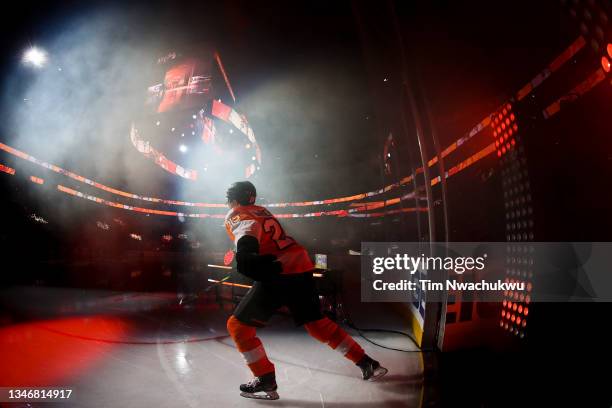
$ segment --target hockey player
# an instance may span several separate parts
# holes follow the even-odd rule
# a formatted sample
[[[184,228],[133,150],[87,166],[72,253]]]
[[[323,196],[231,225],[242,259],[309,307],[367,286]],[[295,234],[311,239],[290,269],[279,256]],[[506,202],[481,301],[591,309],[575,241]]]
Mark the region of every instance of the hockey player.
[[[363,379],[371,381],[378,379],[387,373],[387,369],[368,356],[357,342],[333,321],[321,314],[319,300],[314,284],[312,273],[314,266],[306,250],[292,238],[286,235],[278,220],[266,208],[255,205],[256,190],[253,184],[247,181],[232,183],[227,192],[227,203],[230,209],[225,219],[227,233],[236,245],[237,268],[240,273],[254,280],[253,285],[227,321],[227,329],[255,378],[247,383],[240,385],[241,397],[267,399],[278,399],[274,365],[268,358],[261,341],[256,335],[256,328],[264,326],[274,312],[283,305],[288,307],[297,325],[303,325],[311,336],[328,345],[361,368]]]

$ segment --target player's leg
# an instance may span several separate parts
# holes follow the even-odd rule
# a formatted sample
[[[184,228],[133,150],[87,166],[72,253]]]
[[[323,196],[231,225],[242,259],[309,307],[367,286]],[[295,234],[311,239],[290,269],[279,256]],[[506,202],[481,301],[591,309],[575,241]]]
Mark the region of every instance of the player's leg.
[[[361,346],[343,329],[336,323],[324,316],[323,318],[304,324],[305,330],[314,338],[326,344],[336,351],[340,353],[346,358],[355,363],[359,362],[364,357],[365,352]]]
[[[365,380],[373,381],[385,375],[389,371],[381,366],[379,362],[368,356],[360,345],[343,329],[336,323],[325,316],[321,319],[309,322],[304,325],[308,333],[314,338],[329,345],[333,349],[354,363],[361,369],[363,378]]]
[[[274,294],[258,281],[241,302],[227,322],[227,328],[238,349],[255,378],[249,382],[240,386],[242,396],[252,398],[278,399],[274,366],[268,358],[261,340],[256,336],[256,327],[261,327],[266,322],[277,307],[273,298]]]
[[[354,363],[361,369],[363,378],[371,381],[379,378],[386,374],[387,370],[376,361],[368,356],[360,345],[343,329],[333,321],[321,314],[319,298],[315,286],[312,274],[302,274],[293,278],[290,284],[291,290],[285,292],[290,294],[288,301],[289,306],[297,325],[304,324],[307,331],[312,337],[326,344]]]
[[[265,350],[261,341],[256,334],[256,328],[240,321],[233,315],[227,320],[227,328],[230,335],[234,341],[238,350],[242,355],[253,375],[258,377],[270,373],[274,373],[274,366],[267,357]]]

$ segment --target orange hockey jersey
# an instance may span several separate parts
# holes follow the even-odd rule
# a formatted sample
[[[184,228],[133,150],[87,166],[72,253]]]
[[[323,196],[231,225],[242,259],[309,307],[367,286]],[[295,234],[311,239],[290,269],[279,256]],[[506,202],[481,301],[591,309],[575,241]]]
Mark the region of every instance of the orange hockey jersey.
[[[259,242],[260,254],[274,254],[282,264],[283,274],[303,273],[314,269],[314,265],[305,249],[292,238],[286,235],[278,220],[264,207],[253,205],[235,207],[228,212],[225,219],[225,226],[228,234],[235,244],[245,235],[254,236]]]

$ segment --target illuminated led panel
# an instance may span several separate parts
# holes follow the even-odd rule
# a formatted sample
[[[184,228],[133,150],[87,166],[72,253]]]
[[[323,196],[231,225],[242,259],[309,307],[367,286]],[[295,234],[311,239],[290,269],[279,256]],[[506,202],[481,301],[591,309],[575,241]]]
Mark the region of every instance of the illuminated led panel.
[[[44,183],[44,179],[38,177],[32,176],[30,176],[30,180],[35,183],[38,184],[42,185]]]
[[[0,171],[1,171],[8,174],[13,175],[15,174],[15,169],[12,168],[4,165],[2,164],[0,164]]]

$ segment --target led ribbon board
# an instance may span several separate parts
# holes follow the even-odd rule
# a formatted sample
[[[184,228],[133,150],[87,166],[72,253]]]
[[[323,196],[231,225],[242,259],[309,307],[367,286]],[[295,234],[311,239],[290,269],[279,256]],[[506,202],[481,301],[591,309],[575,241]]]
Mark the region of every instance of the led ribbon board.
[[[505,103],[499,110],[487,116],[463,136],[451,144],[440,153],[442,157],[448,156],[468,141],[490,126],[495,142],[446,171],[444,177],[449,178],[494,152],[501,156],[504,147],[509,150],[507,143],[513,148],[511,133],[506,139],[505,132],[502,132],[503,142],[499,139],[497,126],[501,128],[500,110],[504,121],[507,127],[506,119],[510,120],[513,133],[517,131],[511,105]],[[216,203],[190,202],[143,196],[113,188],[41,160],[0,142],[1,150],[55,172],[102,190],[128,198],[170,205],[215,208],[223,208],[226,204]],[[271,203],[266,207],[295,207],[325,205],[355,201],[379,195],[412,182],[413,174],[403,178],[398,182],[373,191],[348,196],[312,201]],[[579,37],[545,69],[519,91],[516,95],[516,100],[523,99],[584,47],[584,39]],[[244,116],[219,101],[212,101],[212,116],[232,125],[243,133],[255,147],[257,163],[261,163],[261,152],[256,142],[254,134]],[[357,212],[366,211],[395,204],[407,198],[406,196],[378,202],[364,203],[355,209],[316,212],[305,214],[277,214],[281,218],[312,217],[328,215],[337,216],[357,216],[362,217],[367,214],[353,214]],[[590,78],[585,82],[589,86],[577,86],[584,94],[601,80],[601,75],[598,69],[595,81]],[[544,111],[545,116],[549,117],[557,111],[555,102]],[[166,215],[181,215],[198,217],[198,215],[186,215],[179,212],[161,211]],[[14,174],[14,169],[3,166],[0,170],[9,174]],[[435,156],[427,162],[429,167],[437,163],[439,157]],[[430,180],[432,187],[441,181],[440,175]],[[122,209],[141,208],[117,204]],[[415,174],[423,173],[423,168],[417,168]],[[202,214],[202,217],[214,216],[211,214]],[[503,112],[505,106],[507,113]]]

